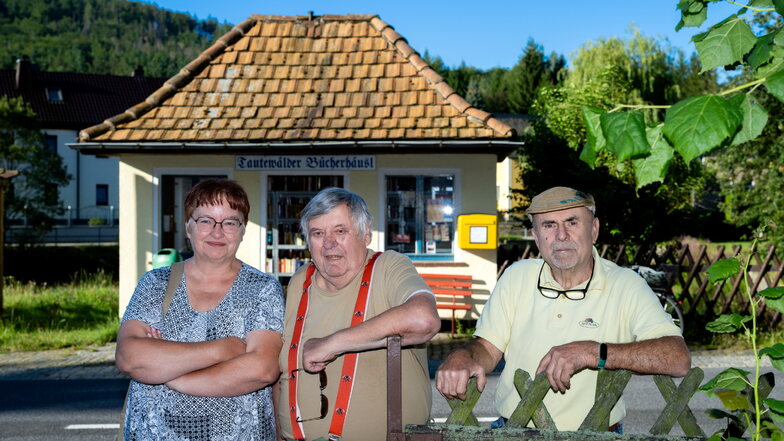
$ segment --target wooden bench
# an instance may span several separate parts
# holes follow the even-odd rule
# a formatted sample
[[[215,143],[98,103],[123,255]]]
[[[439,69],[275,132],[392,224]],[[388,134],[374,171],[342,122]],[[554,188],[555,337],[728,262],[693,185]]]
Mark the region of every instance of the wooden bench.
[[[437,302],[437,309],[448,309],[452,311],[451,324],[451,334],[455,335],[455,314],[457,310],[471,310],[473,307],[467,304],[458,302],[458,298],[465,300],[471,297],[473,293],[471,288],[473,283],[472,276],[466,275],[440,274],[420,274],[436,296],[451,296],[451,303],[441,303]]]

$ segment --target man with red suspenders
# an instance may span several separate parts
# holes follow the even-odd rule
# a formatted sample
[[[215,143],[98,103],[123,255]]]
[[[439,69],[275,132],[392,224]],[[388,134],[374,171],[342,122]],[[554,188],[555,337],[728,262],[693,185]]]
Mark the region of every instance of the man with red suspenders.
[[[277,415],[280,439],[383,440],[386,432],[386,337],[393,335],[402,336],[403,424],[425,424],[429,419],[431,392],[424,344],[440,329],[440,323],[433,295],[408,258],[393,251],[375,253],[367,248],[370,243],[372,218],[363,199],[358,195],[340,188],[329,188],[322,191],[311,200],[302,212],[301,231],[306,238],[313,262],[300,268],[288,285],[283,348],[280,356],[281,378],[278,393]]]

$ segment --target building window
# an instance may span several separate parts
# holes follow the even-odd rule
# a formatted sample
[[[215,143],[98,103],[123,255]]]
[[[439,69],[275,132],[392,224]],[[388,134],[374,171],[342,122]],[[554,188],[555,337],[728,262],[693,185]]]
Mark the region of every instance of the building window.
[[[453,217],[454,209],[454,175],[434,176],[391,176],[386,176],[386,203],[387,207],[385,233],[385,249],[407,254],[413,257],[420,254],[422,258],[451,255],[453,251],[454,225]]]
[[[44,136],[44,140],[45,146],[48,150],[54,154],[57,154],[57,144],[58,140],[57,136],[53,135],[48,135],[48,134]]]
[[[48,102],[62,103],[64,101],[63,97],[62,88],[58,87],[45,87],[45,91]]]
[[[96,184],[96,205],[101,206],[107,206],[109,203],[109,186],[106,184]]]

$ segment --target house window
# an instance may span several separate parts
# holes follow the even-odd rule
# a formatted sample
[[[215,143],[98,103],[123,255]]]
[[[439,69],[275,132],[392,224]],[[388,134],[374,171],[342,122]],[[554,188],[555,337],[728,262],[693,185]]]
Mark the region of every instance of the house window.
[[[385,233],[385,249],[397,251],[415,257],[425,258],[451,255],[453,251],[454,225],[453,219],[454,207],[454,175],[430,176],[410,176],[388,175],[386,179],[386,203],[387,207]]]
[[[55,154],[57,154],[57,143],[58,139],[57,136],[53,135],[48,135],[48,134],[44,136],[44,140],[45,146],[49,151]]]
[[[62,88],[58,87],[45,87],[45,91],[48,102],[62,103],[64,101],[63,97]]]
[[[96,205],[101,206],[107,206],[109,203],[109,186],[106,184],[96,184]]]

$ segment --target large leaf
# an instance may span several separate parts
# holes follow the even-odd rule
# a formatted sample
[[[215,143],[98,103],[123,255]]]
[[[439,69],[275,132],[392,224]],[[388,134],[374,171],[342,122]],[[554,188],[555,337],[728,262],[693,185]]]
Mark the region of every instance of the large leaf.
[[[771,411],[769,414],[772,419],[779,424],[784,424],[784,401],[779,400],[771,398],[763,399],[763,403],[768,406]]]
[[[607,149],[614,153],[620,162],[630,158],[648,153],[651,149],[646,137],[644,117],[640,111],[630,111],[628,112],[605,113],[600,116],[601,127],[605,137]]]
[[[762,291],[757,294],[759,296],[765,297],[766,301],[765,302],[766,306],[780,312],[784,313],[784,287],[771,287],[773,288],[768,288]]]
[[[715,26],[699,41],[695,41],[695,46],[699,54],[702,65],[702,72],[741,61],[746,54],[753,48],[757,40],[750,27],[745,20],[736,16],[731,16],[730,18]]]
[[[591,169],[595,169],[596,153],[591,146],[590,143],[586,142],[579,156],[579,159],[586,163]]]
[[[784,297],[784,285],[779,287],[771,287],[767,288],[762,291],[758,292],[757,295],[764,297],[768,299],[778,299]]]
[[[663,135],[662,130],[663,124],[659,124],[658,126],[646,129],[646,135],[651,148],[650,154],[644,157],[632,160],[636,181],[636,187],[637,189],[654,182],[663,182],[667,172],[670,163],[674,156],[674,152],[671,146],[667,142]]]
[[[784,42],[780,45],[774,46],[771,50],[772,57],[771,57],[770,61],[760,66],[755,73],[755,77],[759,79],[768,77],[784,69],[784,47]],[[779,37],[784,37],[784,33],[780,32],[776,39],[777,41]],[[774,40],[775,45],[779,43]]]
[[[741,328],[743,323],[749,322],[752,318],[749,316],[742,316],[736,313],[731,314],[720,315],[718,318],[706,324],[705,328],[710,332],[719,333],[731,333],[736,331]]]
[[[706,271],[710,282],[714,283],[725,280],[737,274],[740,270],[740,261],[736,258],[726,258],[713,263]]]
[[[705,384],[699,387],[698,390],[703,392],[712,397],[717,397],[716,390],[727,389],[741,391],[749,384],[747,377],[750,373],[750,372],[735,368],[730,368],[722,372]]]
[[[780,371],[784,372],[784,344],[780,343],[776,343],[774,346],[768,347],[763,349],[759,351],[759,356],[762,357],[766,355],[769,357],[773,366]]]
[[[739,95],[742,99],[739,105],[742,112],[742,123],[741,128],[736,134],[732,141],[732,145],[738,145],[756,138],[761,134],[768,120],[768,114],[764,107],[758,104],[756,100],[751,95]],[[730,101],[734,103],[734,99]]]
[[[739,391],[729,389],[725,389],[716,392],[716,394],[726,409],[730,411],[741,410],[747,410],[750,406],[747,398]]]
[[[781,101],[784,102],[784,71],[780,71],[768,77],[765,82],[767,88],[770,93],[776,97]]]
[[[750,66],[755,69],[770,60],[772,56],[773,42],[774,38],[778,33],[778,29],[776,31],[758,38],[754,47],[747,58],[747,61]]]
[[[739,108],[732,106],[726,99],[713,95],[704,95],[686,99],[677,103],[667,111],[663,131],[675,149],[684,159],[687,163],[697,156],[709,152],[717,147],[724,141],[735,134],[742,122],[742,114]]]
[[[594,152],[598,151],[605,147],[606,143],[602,129],[600,119],[602,114],[607,113],[603,110],[598,108],[587,106],[583,106],[582,111],[586,128],[586,137]]]

